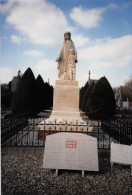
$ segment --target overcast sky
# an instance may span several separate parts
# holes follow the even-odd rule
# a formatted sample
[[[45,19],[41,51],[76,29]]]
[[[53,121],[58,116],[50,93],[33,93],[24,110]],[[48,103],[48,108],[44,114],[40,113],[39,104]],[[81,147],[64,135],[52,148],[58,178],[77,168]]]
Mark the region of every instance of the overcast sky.
[[[32,69],[36,78],[40,73],[46,83],[49,79],[51,84],[54,86],[55,82],[58,78],[57,64],[55,60],[61,47],[65,32],[70,31],[72,36],[71,37],[74,42],[78,56],[78,60],[76,73],[79,84],[80,87],[85,84],[88,78],[88,72],[91,71],[91,78],[98,79],[104,76],[108,79],[112,87],[116,87],[124,84],[124,83],[132,73],[132,0],[46,0],[10,0],[6,1],[0,1],[1,27],[1,73],[0,80],[3,84],[9,82],[17,73],[19,69],[23,72],[29,67]]]

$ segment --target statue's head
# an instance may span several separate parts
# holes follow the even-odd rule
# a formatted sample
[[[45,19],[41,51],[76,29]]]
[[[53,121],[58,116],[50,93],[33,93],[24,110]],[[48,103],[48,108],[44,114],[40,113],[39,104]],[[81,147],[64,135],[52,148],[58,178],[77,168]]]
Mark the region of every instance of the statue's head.
[[[64,35],[64,39],[66,40],[70,40],[71,38],[71,33],[70,32],[66,32]]]

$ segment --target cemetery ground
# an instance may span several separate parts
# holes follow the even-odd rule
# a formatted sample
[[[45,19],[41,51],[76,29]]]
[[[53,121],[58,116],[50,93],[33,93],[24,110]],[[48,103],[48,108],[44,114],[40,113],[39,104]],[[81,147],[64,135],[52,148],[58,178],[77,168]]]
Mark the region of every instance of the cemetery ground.
[[[29,194],[34,195],[39,195],[44,194],[48,195],[52,194],[63,195],[61,194],[71,195],[69,194],[86,195],[99,194],[108,195],[108,194],[112,195],[116,194],[121,195],[123,194],[128,195],[132,194],[132,186],[131,188],[132,181],[131,174],[131,170],[130,166],[114,164],[113,170],[111,173],[110,156],[110,149],[98,149],[99,161],[99,172],[95,172],[85,171],[85,178],[82,178],[81,171],[69,170],[59,170],[59,174],[56,178],[55,170],[51,169],[44,169],[42,166],[43,162],[44,150],[44,146],[38,147],[25,147],[19,146],[15,147],[5,146],[1,150],[1,174],[2,172],[1,180],[2,178],[1,186],[2,194],[5,195],[11,194],[12,195],[18,194],[23,195]],[[105,135],[105,140],[101,138],[100,143],[101,147],[103,142],[106,147],[109,140],[105,134],[103,134],[103,138]],[[29,134],[25,140],[24,138],[24,144],[28,139],[33,137]],[[37,142],[39,140],[34,140]]]
[[[29,148],[25,147],[19,147],[15,148],[7,147],[2,149],[2,169],[1,167],[2,174],[2,194],[8,195],[23,194],[23,195],[28,194],[34,195],[39,194],[61,194],[59,195],[66,194],[68,195],[73,194],[83,194],[81,195],[89,194],[87,195],[98,194],[104,195],[113,194],[111,195],[118,194],[128,194],[128,195],[132,194],[132,189],[131,185],[132,183],[130,166],[126,166],[120,165],[115,164],[112,173],[110,167],[110,155],[108,151],[104,152],[99,150],[99,164],[100,172],[85,172],[85,178],[82,178],[81,171],[59,170],[59,174],[56,178],[55,170],[49,169],[43,169],[42,166],[43,162],[44,148],[42,147]]]

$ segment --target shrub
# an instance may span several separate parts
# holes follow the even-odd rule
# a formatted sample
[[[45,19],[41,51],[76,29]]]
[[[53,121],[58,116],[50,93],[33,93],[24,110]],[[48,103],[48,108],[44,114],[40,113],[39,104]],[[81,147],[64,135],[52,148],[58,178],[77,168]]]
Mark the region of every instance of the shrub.
[[[80,109],[82,109],[83,99],[83,98],[85,94],[86,90],[89,86],[88,82],[86,82],[84,86],[84,87],[81,88],[80,93],[80,100],[79,105]]]
[[[33,114],[34,113],[36,112],[36,84],[34,75],[31,69],[29,68],[28,68],[23,75],[15,91],[12,102],[11,109],[12,107],[12,112],[15,113],[27,111]]]
[[[105,77],[103,77],[99,79],[99,80],[92,89],[91,93],[90,93],[87,106],[88,108],[88,116],[91,118],[95,118],[97,119],[111,116],[115,115],[116,111],[116,106],[114,94],[112,89],[108,81]]]

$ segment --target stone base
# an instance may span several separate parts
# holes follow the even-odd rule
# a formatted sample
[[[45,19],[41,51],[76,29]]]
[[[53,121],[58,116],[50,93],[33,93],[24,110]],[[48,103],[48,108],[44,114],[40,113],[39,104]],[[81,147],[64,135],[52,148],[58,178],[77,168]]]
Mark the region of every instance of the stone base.
[[[62,118],[66,120],[82,120],[80,116],[79,107],[79,92],[80,90],[78,86],[78,82],[74,80],[73,81],[65,80],[57,80],[54,89],[54,95],[53,106],[53,110],[50,118],[54,120],[54,119],[59,120],[57,119]]]
[[[42,130],[46,130],[46,132],[58,132],[56,131],[62,132],[60,131],[69,132],[80,132],[89,133],[87,134],[92,135],[93,129],[94,128],[88,125],[90,124],[88,124],[83,121],[75,121],[69,122],[71,121],[65,121],[63,118],[62,120],[60,119],[59,118],[58,123],[56,123],[52,120],[50,118],[46,120],[41,122],[39,125],[39,129]]]
[[[80,112],[78,111],[71,111],[73,110],[69,111],[54,111],[53,109],[52,114],[52,116],[55,117],[59,118],[58,117],[64,118],[69,117],[67,118],[72,117],[77,118],[75,117],[80,117]]]
[[[78,82],[74,80],[73,81],[67,80],[56,80],[55,86],[54,89],[53,109],[53,110],[51,115],[49,119],[45,119],[47,120],[41,122],[39,128],[42,130],[46,129],[49,130],[56,130],[61,131],[59,130],[66,131],[64,130],[71,131],[72,128],[72,131],[83,131],[85,132],[89,130],[91,133],[93,129],[93,128],[87,126],[86,122],[83,121],[79,111],[79,96],[80,90],[78,86]]]

